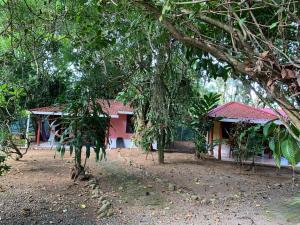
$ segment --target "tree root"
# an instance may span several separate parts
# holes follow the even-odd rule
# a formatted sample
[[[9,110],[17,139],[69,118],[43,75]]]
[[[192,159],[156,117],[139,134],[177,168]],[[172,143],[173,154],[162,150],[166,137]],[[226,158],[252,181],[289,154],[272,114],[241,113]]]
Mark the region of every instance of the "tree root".
[[[87,173],[87,169],[84,167],[80,165],[80,166],[77,165],[75,166],[71,169],[71,179],[75,181],[74,182],[78,180],[78,179],[82,181],[87,180],[88,180],[93,176],[89,173]]]

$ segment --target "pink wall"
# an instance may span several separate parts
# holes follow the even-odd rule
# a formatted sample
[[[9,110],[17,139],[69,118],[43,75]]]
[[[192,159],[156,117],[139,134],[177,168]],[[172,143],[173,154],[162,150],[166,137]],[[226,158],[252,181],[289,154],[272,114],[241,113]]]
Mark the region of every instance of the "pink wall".
[[[125,139],[129,139],[131,138],[133,134],[131,133],[126,133],[126,125],[127,115],[121,114],[119,114],[119,118],[111,118],[111,122],[110,124],[111,126],[109,130],[109,137],[112,138],[116,138],[120,137]]]

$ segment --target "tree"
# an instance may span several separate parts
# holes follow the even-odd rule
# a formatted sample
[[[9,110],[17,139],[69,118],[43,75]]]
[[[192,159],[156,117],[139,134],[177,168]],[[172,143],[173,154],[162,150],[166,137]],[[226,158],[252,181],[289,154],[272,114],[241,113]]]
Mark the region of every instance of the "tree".
[[[180,46],[174,46],[168,35],[158,29],[147,40],[136,38],[141,42],[137,42],[137,47],[132,49],[135,53],[128,54],[132,57],[126,57],[126,62],[122,62],[122,65],[135,64],[137,68],[133,74],[131,68],[131,76],[125,84],[124,89],[119,95],[119,99],[132,105],[136,112],[135,127],[135,132],[134,139],[137,145],[141,147],[146,151],[150,151],[152,143],[157,142],[159,163],[164,163],[164,151],[173,138],[174,134],[175,128],[184,111],[184,107],[189,101],[189,94],[191,94],[191,79],[187,78],[186,62],[183,62],[180,53],[181,50]],[[143,32],[143,26],[138,29],[139,35]]]
[[[142,80],[151,84],[141,84],[150,91],[138,90],[142,100],[137,102],[145,104],[138,110],[144,114],[140,118],[149,123],[149,115],[158,118],[150,106],[158,101],[151,101],[153,85],[167,86],[159,89],[169,94],[169,88],[175,91],[170,95],[164,95],[164,104],[176,110],[174,93],[178,93],[175,87],[178,82],[189,80],[188,76],[176,77],[180,68],[167,68],[167,72],[161,69],[157,60],[161,57],[164,65],[172,65],[165,54],[157,54],[169,44],[179,57],[172,62],[183,67],[196,67],[208,76],[226,78],[230,75],[240,79],[244,84],[252,88],[262,98],[270,104],[274,102],[283,108],[289,119],[281,118],[294,140],[300,140],[292,126],[300,130],[298,83],[299,54],[297,50],[299,43],[298,27],[299,21],[299,3],[282,1],[207,1],[175,2],[167,0],[161,1],[145,1],[139,0],[112,2],[114,1],[36,1],[32,0],[22,1],[12,1],[1,2],[1,42],[4,47],[1,51],[1,71],[10,82],[29,84],[27,96],[33,104],[48,104],[53,101],[65,100],[65,91],[76,81],[87,74],[96,74],[100,70],[105,71],[100,75],[111,81],[99,88],[112,87],[104,96],[114,97],[135,74],[142,72]],[[159,126],[168,122],[152,119],[159,129],[170,126]],[[48,88],[52,84],[61,90],[51,94]],[[166,106],[165,113],[172,120],[172,110]],[[42,101],[36,98],[40,91],[47,98]],[[146,76],[155,74],[154,71],[163,71],[162,76]],[[17,74],[17,79],[11,77]]]
[[[0,175],[1,175],[10,168],[5,164],[5,160],[9,157],[13,157],[17,159],[22,158],[29,148],[29,144],[23,152],[21,150],[16,142],[13,137],[13,134],[11,130],[11,124],[16,121],[23,119],[26,114],[21,106],[21,100],[24,95],[24,90],[18,86],[14,86],[6,84],[1,84],[0,87]],[[24,134],[26,129],[23,129]]]
[[[95,149],[97,161],[105,156],[104,146],[108,123],[108,117],[97,102],[97,98],[114,98],[122,87],[120,79],[122,74],[113,60],[109,62],[105,61],[106,47],[114,42],[113,35],[102,33],[90,26],[90,16],[96,17],[101,13],[106,14],[99,8],[90,7],[83,1],[13,1],[0,2],[1,11],[0,40],[1,44],[0,53],[1,75],[0,80],[10,84],[19,85],[25,91],[21,109],[33,107],[44,106],[59,102],[66,103],[66,110],[68,114],[63,121],[65,131],[62,136],[61,143],[57,149],[63,157],[65,150],[65,145],[69,143],[71,150],[75,155],[74,178],[83,173],[85,164],[81,159],[81,153],[85,147],[86,159],[89,158],[91,148]],[[1,142],[1,147],[12,149],[8,142]],[[96,22],[97,26],[105,20],[100,16]],[[18,116],[18,112],[12,112],[12,118]]]
[[[109,124],[109,117],[103,110],[96,98],[89,98],[86,91],[81,93],[77,93],[76,98],[71,101],[67,104],[66,111],[69,114],[64,118],[63,125],[65,129],[61,137],[60,143],[57,147],[57,151],[60,152],[62,157],[65,155],[65,146],[67,143],[70,147],[70,156],[74,151],[75,164],[72,170],[71,178],[76,180],[81,175],[85,175],[85,165],[90,156],[91,149],[93,148],[96,156],[96,161],[102,160],[106,155],[105,151],[106,147]],[[83,165],[82,156],[83,149],[85,152],[85,160]]]
[[[300,99],[298,93],[300,89],[299,81],[299,52],[297,49],[299,45],[299,29],[298,25],[300,20],[299,9],[300,5],[295,1],[227,1],[197,1],[177,2],[167,1],[133,1],[137,6],[141,8],[155,19],[159,20],[164,27],[168,30],[173,37],[194,49],[194,55],[201,59],[208,56],[212,61],[217,60],[225,66],[230,66],[233,74],[241,79],[245,84],[252,85],[256,83],[263,89],[267,96],[257,93],[269,104],[275,102],[282,108],[287,115],[291,123],[300,131],[299,103]],[[281,119],[285,124],[295,139],[300,140],[288,126],[288,121],[281,117]],[[180,25],[185,23],[185,27]]]
[[[59,95],[63,93],[66,87],[65,83],[68,81],[67,77],[65,73],[66,67],[57,68],[58,62],[62,62],[61,53],[63,50],[61,43],[67,39],[54,32],[57,27],[61,27],[62,18],[65,14],[62,12],[60,4],[55,5],[54,2],[45,5],[45,1],[16,1],[1,1],[0,6],[1,14],[0,18],[1,22],[0,29],[0,44],[1,42],[0,55],[1,72],[0,80],[16,85],[22,86],[26,92],[26,96],[27,100],[24,105],[28,108],[53,104],[55,100],[59,98]],[[38,11],[43,7],[47,8],[47,11]]]

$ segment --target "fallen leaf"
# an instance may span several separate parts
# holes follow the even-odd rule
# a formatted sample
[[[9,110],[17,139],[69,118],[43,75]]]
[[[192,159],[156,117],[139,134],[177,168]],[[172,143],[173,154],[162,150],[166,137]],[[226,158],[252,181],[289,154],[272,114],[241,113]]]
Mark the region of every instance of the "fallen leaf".
[[[272,86],[274,81],[272,80],[268,80],[267,85],[268,87]]]
[[[269,51],[263,51],[265,52],[261,53],[261,58],[266,58],[267,54],[268,56]]]
[[[296,78],[296,76],[295,72],[289,69],[287,69],[283,68],[281,71],[281,75],[283,79],[292,79]]]

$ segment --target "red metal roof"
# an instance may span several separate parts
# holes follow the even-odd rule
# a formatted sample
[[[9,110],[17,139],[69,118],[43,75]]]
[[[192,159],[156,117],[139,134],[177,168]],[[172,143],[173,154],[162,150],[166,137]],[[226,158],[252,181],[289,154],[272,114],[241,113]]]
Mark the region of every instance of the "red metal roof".
[[[101,106],[104,112],[105,112],[110,115],[114,115],[123,114],[133,113],[135,111],[130,106],[126,105],[125,106],[122,102],[115,100],[110,100],[98,99],[97,101]]]
[[[237,102],[230,102],[223,105],[219,106],[211,111],[207,114],[211,117],[217,117],[235,119],[248,120],[272,120],[277,119],[277,116],[273,113],[247,105]]]
[[[63,110],[65,106],[64,104],[59,104],[61,105],[55,105],[44,107],[29,109],[30,112],[49,112],[54,113],[63,112]]]
[[[103,111],[110,115],[110,116],[114,115],[123,114],[128,114],[133,113],[134,110],[129,106],[127,105],[125,105],[121,102],[116,100],[112,100],[98,99],[97,101],[102,107]],[[43,107],[31,109],[29,111],[35,113],[33,114],[38,114],[38,112],[45,113],[59,113],[63,112],[65,105],[63,104],[59,105],[54,105],[46,107]]]
[[[263,110],[265,112],[271,113],[272,114],[276,116],[275,112],[270,108],[262,108],[264,109],[260,109]],[[285,112],[282,110],[277,110],[280,115],[284,117],[287,117]]]

